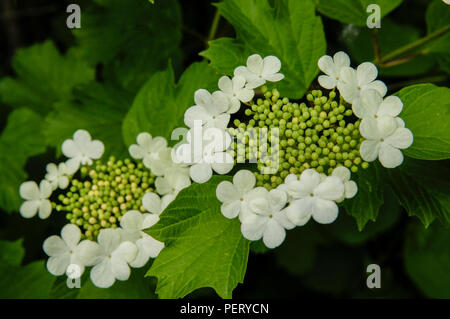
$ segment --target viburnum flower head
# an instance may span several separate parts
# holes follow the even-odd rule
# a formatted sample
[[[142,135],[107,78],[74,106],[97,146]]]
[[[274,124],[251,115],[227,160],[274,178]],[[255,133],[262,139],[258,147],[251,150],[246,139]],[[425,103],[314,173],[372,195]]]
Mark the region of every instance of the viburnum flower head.
[[[340,80],[337,85],[339,92],[346,102],[353,104],[357,104],[363,92],[370,89],[376,90],[383,97],[386,95],[387,89],[386,85],[381,80],[376,80],[378,73],[376,66],[370,62],[364,62],[358,66],[356,70],[350,67],[342,67],[340,74]]]
[[[53,163],[49,163],[46,167],[47,173],[44,178],[49,182],[52,187],[52,190],[56,190],[57,188],[64,189],[69,185],[69,179],[68,175],[71,175],[72,171],[71,173],[69,169],[66,164],[67,163],[60,163],[57,165]]]
[[[231,219],[241,215],[243,206],[247,199],[246,197],[249,192],[254,189],[256,183],[256,179],[254,174],[247,170],[240,170],[234,175],[232,183],[228,181],[223,181],[219,183],[216,189],[216,195],[219,201],[222,202],[221,209],[222,214],[227,218]]]
[[[227,76],[222,76],[218,82],[218,86],[221,91],[228,97],[229,101],[229,106],[228,113],[232,114],[237,112],[240,108],[240,103],[243,102],[245,103],[250,101],[254,95],[254,91],[246,87],[246,81],[245,77],[241,76],[235,76],[231,79]]]
[[[286,209],[286,214],[291,221],[299,227],[307,223],[311,217],[317,222],[323,224],[328,224],[333,222],[338,216],[338,207],[335,201],[340,199],[344,194],[344,185],[341,179],[336,176],[328,176],[322,179],[320,173],[312,169],[306,169],[300,176],[299,181],[296,176],[292,174],[287,176],[285,182],[286,186],[286,190],[293,200]]]
[[[245,216],[242,221],[241,227],[241,231],[244,237],[250,240],[258,240],[262,238],[265,245],[269,248],[273,248],[277,247],[284,241],[286,234],[285,229],[291,229],[296,226],[288,219],[283,209],[286,205],[287,201],[287,193],[279,189],[273,189],[270,191],[263,187],[258,187],[249,192],[259,194],[256,196],[250,196],[251,198],[246,201],[243,208]]]
[[[159,216],[155,214],[142,214],[138,211],[133,210],[123,214],[120,224],[123,230],[123,239],[134,242],[137,248],[137,253],[135,258],[130,262],[130,266],[139,268],[145,265],[150,258],[156,258],[164,247],[164,243],[160,242],[144,232],[142,230],[149,228],[159,221]]]
[[[86,266],[92,265],[95,261],[98,250],[97,244],[91,241],[87,240],[80,242],[81,236],[81,231],[75,224],[66,224],[61,231],[61,237],[55,235],[46,239],[43,244],[43,251],[50,257],[47,262],[47,268],[50,273],[56,276],[60,276],[66,273],[72,278],[77,277],[83,273]],[[76,265],[79,271],[78,274],[68,274],[70,264],[71,265]]]
[[[351,106],[355,115],[362,119],[369,118],[378,118],[383,116],[387,116],[394,117],[398,116],[402,110],[403,106],[401,99],[396,96],[389,96],[383,99],[382,95],[376,90],[370,89],[362,92],[360,100],[356,103]]]
[[[245,78],[247,82],[246,87],[250,89],[253,89],[262,85],[266,83],[266,81],[276,82],[282,80],[285,76],[279,72],[281,68],[281,63],[279,59],[275,56],[267,56],[263,59],[260,55],[254,54],[248,57],[246,66],[241,66],[237,67],[234,71],[234,76],[240,76]]]
[[[85,130],[80,129],[75,132],[72,139],[65,140],[62,145],[62,153],[70,159],[65,163],[72,174],[77,171],[80,165],[90,165],[93,163],[92,159],[99,159],[103,155],[104,151],[104,146],[102,142],[98,140],[92,140],[90,134]]]
[[[152,135],[146,132],[141,132],[137,137],[137,144],[130,145],[129,150],[130,155],[135,159],[142,159],[145,166],[150,169],[153,174],[157,176],[164,175],[167,169],[169,163],[171,159],[171,152],[170,148],[168,148],[166,139],[162,137],[152,137]]]
[[[362,159],[369,162],[374,161],[377,157],[382,165],[387,168],[393,168],[399,166],[403,161],[403,155],[400,149],[408,148],[413,142],[413,136],[411,131],[403,126],[403,122],[389,116],[384,116],[377,118],[367,118],[362,120],[360,126],[361,135],[366,139],[361,143],[360,152]]]
[[[335,88],[340,80],[340,74],[342,67],[350,67],[350,58],[344,51],[340,51],[335,53],[333,57],[326,55],[322,56],[318,61],[318,65],[320,70],[327,75],[321,75],[317,78],[319,83],[323,88],[330,89]]]
[[[234,161],[231,155],[226,151],[231,144],[232,140],[230,136],[227,132],[216,128],[198,129],[195,128],[188,131],[186,135],[186,139],[187,143],[179,145],[175,154],[177,162],[179,162],[191,165],[189,169],[189,173],[192,180],[198,183],[203,183],[207,181],[211,178],[213,171],[219,174],[227,174],[233,167]]]
[[[352,198],[356,195],[357,191],[358,190],[357,185],[354,181],[350,180],[351,174],[350,170],[346,167],[344,166],[340,166],[338,167],[337,167],[333,170],[331,176],[335,176],[340,178],[344,185],[344,193],[340,198],[335,201],[339,203],[343,201],[344,199],[348,199]]]
[[[135,244],[129,241],[122,241],[122,229],[114,229],[110,228],[101,230],[97,238],[97,251],[91,255],[92,258],[96,257],[95,266],[91,269],[90,276],[93,283],[98,287],[103,288],[107,288],[113,285],[116,279],[123,281],[128,279],[130,275],[130,270],[129,265],[136,257],[138,250]]]
[[[211,94],[206,89],[198,89],[194,95],[195,105],[187,109],[184,115],[184,122],[189,128],[193,128],[195,120],[201,120],[203,125],[206,127],[214,127],[224,129],[227,127],[230,119],[230,114],[226,113],[229,109],[229,102],[228,98],[224,93],[217,91]]]
[[[45,219],[49,217],[51,213],[52,209],[51,203],[49,199],[52,193],[52,187],[50,183],[46,180],[42,180],[38,186],[35,181],[28,181],[21,184],[19,191],[21,197],[26,200],[22,204],[20,208],[20,213],[22,217],[27,218],[33,218],[38,212],[38,216],[42,219]]]

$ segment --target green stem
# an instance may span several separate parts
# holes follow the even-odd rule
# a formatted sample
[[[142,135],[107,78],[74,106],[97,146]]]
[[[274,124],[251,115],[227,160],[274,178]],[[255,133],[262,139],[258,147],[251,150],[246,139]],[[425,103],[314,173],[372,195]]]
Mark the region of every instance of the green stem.
[[[208,37],[208,42],[214,39],[216,34],[221,15],[220,14],[219,9],[216,9],[216,10],[212,23]]]
[[[408,52],[422,46],[427,43],[445,34],[449,31],[450,31],[450,25],[448,25],[432,33],[427,36],[420,39],[414,42],[399,48],[386,55],[381,59],[380,64],[383,64],[398,57],[403,55]]]

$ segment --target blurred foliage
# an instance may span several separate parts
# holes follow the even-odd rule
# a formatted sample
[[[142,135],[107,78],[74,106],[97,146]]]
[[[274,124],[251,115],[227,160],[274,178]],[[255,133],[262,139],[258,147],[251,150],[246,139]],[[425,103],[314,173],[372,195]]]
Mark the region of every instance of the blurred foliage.
[[[3,48],[0,52],[0,208],[0,268],[5,275],[0,280],[0,298],[130,298],[180,297],[201,298],[233,297],[237,298],[334,297],[359,298],[450,297],[449,194],[449,94],[448,83],[450,71],[450,7],[439,0],[224,0],[220,2],[203,0],[128,0],[79,1],[82,9],[81,29],[70,31],[66,26],[66,7],[71,1],[22,1],[4,0],[0,32]],[[275,54],[281,59],[286,80],[280,83],[281,94],[300,99],[318,74],[317,59],[325,53],[332,54],[340,50],[349,52],[353,64],[372,60],[378,65],[381,79],[386,82],[392,94],[398,94],[405,104],[402,116],[415,135],[415,143],[405,153],[405,164],[393,170],[380,169],[376,164],[355,176],[359,187],[358,196],[342,204],[340,218],[332,225],[309,224],[288,232],[286,241],[276,250],[270,251],[259,242],[248,244],[240,235],[236,223],[220,218],[217,201],[213,200],[216,180],[187,189],[168,209],[179,213],[174,219],[169,214],[151,231],[153,235],[172,243],[154,263],[133,272],[129,281],[116,283],[111,289],[97,289],[84,275],[81,289],[67,289],[65,278],[55,278],[46,271],[42,242],[47,236],[59,233],[64,217],[54,213],[50,223],[22,219],[17,213],[21,203],[18,193],[19,184],[28,179],[40,180],[45,173],[45,165],[60,156],[59,144],[79,128],[89,129],[93,137],[104,141],[108,155],[124,156],[128,146],[142,130],[169,137],[173,128],[182,125],[184,110],[193,103],[193,92],[198,88],[215,89],[219,74],[231,75],[234,67],[244,63],[249,53]],[[365,27],[368,3],[378,3],[382,8],[381,29],[371,30]],[[368,289],[366,267],[372,263],[380,264],[382,273],[382,289]],[[208,252],[208,258],[200,259],[198,246]],[[183,252],[193,252],[188,259]]]

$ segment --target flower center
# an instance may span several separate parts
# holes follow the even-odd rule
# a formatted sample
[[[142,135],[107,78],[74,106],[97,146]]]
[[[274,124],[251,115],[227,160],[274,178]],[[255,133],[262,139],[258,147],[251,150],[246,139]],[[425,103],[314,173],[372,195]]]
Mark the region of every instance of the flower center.
[[[155,176],[140,163],[136,164],[129,159],[116,161],[112,156],[105,165],[100,160],[89,166],[82,166],[77,178],[72,179],[69,187],[64,194],[60,194],[57,199],[52,205],[58,211],[66,212],[66,217],[70,222],[79,226],[82,230],[84,238],[94,240],[102,228],[119,228],[121,217],[129,210],[138,210],[145,213],[141,200],[146,192],[153,191]]]

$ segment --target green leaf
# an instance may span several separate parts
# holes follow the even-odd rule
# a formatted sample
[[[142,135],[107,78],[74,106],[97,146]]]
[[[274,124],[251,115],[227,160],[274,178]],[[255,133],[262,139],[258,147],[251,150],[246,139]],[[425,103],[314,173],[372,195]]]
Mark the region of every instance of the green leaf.
[[[419,223],[411,224],[406,235],[406,240],[404,252],[404,256],[406,271],[416,284],[428,297],[435,298],[450,298],[450,274],[449,270],[450,258],[450,251],[448,248],[450,245],[450,234],[449,229],[435,223],[427,229],[424,229]]]
[[[373,11],[367,13],[367,7],[371,4],[376,4],[380,6],[380,14],[382,18],[394,9],[401,4],[402,0],[335,0],[331,1],[327,0],[315,0],[317,4],[317,8],[319,12],[332,19],[335,19],[347,24],[353,24],[359,26],[366,27],[368,17]],[[381,21],[382,29],[384,21]]]
[[[406,158],[404,162],[400,168],[388,170],[389,182],[393,189],[401,204],[406,210],[410,216],[417,216],[427,228],[436,217],[444,224],[449,225],[450,221],[450,196],[449,198],[450,183],[441,177],[446,176],[450,173],[447,161],[423,161]]]
[[[0,272],[2,275],[2,280],[0,280],[0,298],[49,298],[49,292],[55,278],[47,272],[44,261],[37,261],[24,266],[20,266],[24,253],[24,249],[22,246],[22,240],[18,240],[13,242],[0,241]]]
[[[358,192],[354,198],[348,200],[344,200],[343,205],[347,213],[355,218],[360,232],[362,230],[369,220],[374,221],[377,219],[380,207],[384,202],[383,198],[382,173],[379,165],[372,162],[368,169],[360,169],[357,174],[353,174],[352,179],[358,184]]]
[[[94,70],[88,66],[85,62],[78,60],[69,53],[63,56],[59,53],[57,49],[51,41],[47,41],[18,51],[13,58],[12,64],[17,76],[16,78],[4,78],[0,80],[0,98],[7,104],[13,107],[28,107],[41,114],[45,114],[52,109],[55,102],[71,98],[71,91],[74,86],[81,83],[86,83],[94,79]]]
[[[131,108],[123,121],[122,131],[124,140],[127,145],[135,143],[136,137],[140,132],[149,132],[154,136],[162,136],[170,140],[171,132],[178,127],[184,127],[184,113],[187,108],[194,104],[194,93],[198,88],[213,89],[217,87],[218,75],[211,69],[205,61],[200,63],[194,63],[187,68],[182,75],[177,84],[175,84],[173,71],[170,66],[164,71],[157,73],[151,77],[141,89],[134,100]]]
[[[76,99],[59,103],[56,109],[47,116],[45,120],[45,135],[48,143],[56,148],[59,155],[62,142],[67,138],[71,138],[74,132],[78,129],[85,129],[90,132],[93,139],[101,140],[105,145],[105,152],[104,156],[114,155],[117,157],[123,157],[128,154],[121,133],[122,121],[131,105],[133,96],[123,89],[115,85],[92,82],[88,85],[79,88],[74,92]]]
[[[414,142],[408,149],[404,150],[405,154],[411,157],[420,159],[435,160],[450,158],[450,135],[448,134],[450,130],[450,89],[445,87],[439,87],[432,84],[419,84],[406,87],[395,94],[402,100],[404,105],[402,113],[400,115],[405,122],[407,127],[411,130],[414,136]]]
[[[80,54],[91,63],[103,63],[115,73],[125,87],[132,89],[137,89],[155,72],[164,68],[169,58],[177,58],[179,54],[179,45],[181,38],[181,13],[177,0],[168,0],[160,1],[153,5],[141,0],[99,0],[83,12],[82,28],[73,30],[78,42]]]
[[[396,197],[390,187],[384,186],[384,202],[379,209],[378,216],[375,221],[370,222],[365,225],[364,229],[359,230],[354,219],[347,214],[343,213],[335,222],[330,225],[325,230],[335,238],[345,243],[353,245],[357,245],[374,238],[378,235],[394,226],[398,221],[400,217],[400,212],[401,208]],[[350,202],[353,199],[349,199]]]
[[[377,37],[381,55],[383,56],[403,46],[413,42],[419,39],[421,35],[419,29],[408,25],[401,25],[397,24],[388,18],[384,18],[382,24],[382,28],[377,29]],[[348,26],[342,33],[342,38],[349,50],[351,57],[360,63],[367,61],[372,61],[375,59],[372,41],[372,31],[366,27]],[[389,76],[407,76],[423,74],[431,69],[435,64],[435,60],[433,56],[425,55],[416,58],[411,61],[396,66],[384,67],[379,67],[379,74]]]
[[[0,241],[0,265],[6,264],[13,266],[19,266],[21,263],[24,256],[25,252],[22,246],[23,239],[20,239],[13,242],[7,241]]]
[[[317,61],[327,51],[321,18],[315,15],[315,8],[312,0],[299,1],[295,0],[274,0],[274,7],[270,7],[269,0],[226,0],[217,4],[221,14],[232,24],[236,31],[237,36],[236,40],[228,38],[211,41],[207,50],[200,54],[212,61],[210,63],[222,73],[231,75],[237,66],[246,64],[246,60],[249,55],[256,53],[262,56],[273,55],[277,56],[282,62],[281,71],[286,78],[276,84],[282,95],[294,98],[301,98],[318,73]]]
[[[19,195],[19,190],[20,184],[24,182],[27,177],[24,167],[28,157],[43,153],[46,149],[45,144],[45,140],[42,132],[42,128],[43,119],[36,113],[28,109],[21,108],[13,111],[9,116],[7,125],[0,136],[0,172],[0,206],[5,210],[10,212],[19,209],[22,201]]]
[[[450,27],[450,11],[447,4],[442,1],[432,1],[428,7],[426,13],[426,20],[427,24],[428,34],[430,34],[441,29]],[[448,54],[450,51],[450,30],[448,30],[445,35],[439,37],[428,44],[427,49],[431,52],[439,52]]]
[[[220,211],[220,203],[217,199],[215,191],[217,184],[227,178],[220,176],[213,176],[209,182],[202,184],[195,184],[179,193],[177,197],[162,214],[159,222],[147,231],[151,236],[165,242],[166,246],[155,260],[146,276],[154,276],[158,278],[158,282],[156,292],[160,298],[180,298],[199,288],[212,286],[221,298],[231,298],[233,289],[243,281],[246,269],[249,250],[249,241],[242,237],[240,229],[240,222],[236,219],[231,220],[224,217]]]

